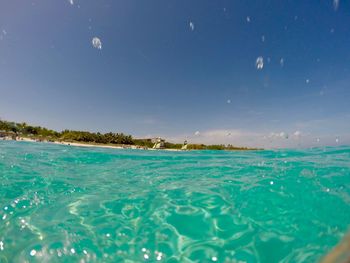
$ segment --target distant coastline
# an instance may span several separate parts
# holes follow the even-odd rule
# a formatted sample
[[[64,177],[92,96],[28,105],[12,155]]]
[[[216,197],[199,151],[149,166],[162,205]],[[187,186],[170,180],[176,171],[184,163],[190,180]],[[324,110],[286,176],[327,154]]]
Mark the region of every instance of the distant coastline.
[[[181,144],[168,142],[160,138],[134,138],[130,135],[127,135],[123,133],[96,133],[85,131],[66,130],[59,132],[42,127],[29,125],[26,123],[19,123],[1,120],[0,121],[0,140],[34,141],[37,142],[52,142],[50,143],[82,147],[95,147],[121,149],[165,150],[172,151],[197,150],[225,150],[229,151],[248,150],[262,150],[257,148],[237,147],[230,145],[216,145],[194,144],[187,144],[187,142]],[[162,142],[160,147],[156,146],[160,140]]]
[[[16,141],[31,142],[36,142],[51,143],[61,145],[77,147],[87,147],[100,148],[121,149],[133,149],[148,150],[152,150],[156,151],[160,149],[157,149],[149,148],[136,145],[116,145],[87,143],[76,142],[58,141],[54,141],[38,140],[26,137],[18,137],[15,139]],[[184,150],[178,149],[174,149],[164,148],[160,150],[171,151],[182,151]],[[14,140],[12,139],[8,138],[8,140]]]

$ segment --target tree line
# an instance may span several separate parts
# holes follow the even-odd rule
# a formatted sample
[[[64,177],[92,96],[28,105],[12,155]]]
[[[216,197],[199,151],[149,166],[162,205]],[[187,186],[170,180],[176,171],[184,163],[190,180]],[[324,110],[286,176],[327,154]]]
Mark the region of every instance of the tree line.
[[[106,133],[69,130],[64,130],[59,132],[39,126],[35,126],[29,125],[25,122],[21,123],[11,122],[0,119],[0,132],[8,132],[16,134],[18,136],[30,137],[36,139],[52,141],[81,142],[87,143],[106,144],[133,145],[150,148],[154,145],[152,139],[136,139],[129,135],[122,133],[114,133],[110,132]],[[187,149],[196,150],[249,150],[248,148],[242,147],[235,147],[231,145],[215,145],[193,144],[189,144]],[[180,144],[165,142],[165,148],[172,149],[181,149],[182,144]]]
[[[60,132],[45,128],[46,127],[28,125],[27,123],[18,123],[0,120],[0,131],[12,132],[20,136],[27,136],[36,138],[40,138],[48,140],[76,141],[79,142],[91,142],[105,144],[135,144],[131,135],[127,135],[123,133],[114,133],[110,132],[106,133],[82,131],[68,130],[64,130]]]

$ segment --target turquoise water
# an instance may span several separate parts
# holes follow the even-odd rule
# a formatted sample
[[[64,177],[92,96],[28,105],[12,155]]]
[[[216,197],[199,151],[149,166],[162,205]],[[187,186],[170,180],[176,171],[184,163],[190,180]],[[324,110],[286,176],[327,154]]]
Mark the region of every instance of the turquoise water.
[[[0,262],[206,262],[316,262],[338,242],[347,231],[350,224],[350,147],[326,148],[319,149],[242,152],[205,151],[177,152],[84,148],[38,143],[14,142],[0,142]]]

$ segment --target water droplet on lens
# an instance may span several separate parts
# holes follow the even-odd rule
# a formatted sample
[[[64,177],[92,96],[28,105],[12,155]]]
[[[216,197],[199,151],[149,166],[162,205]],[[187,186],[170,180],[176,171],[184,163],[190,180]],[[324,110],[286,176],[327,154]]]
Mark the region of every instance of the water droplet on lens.
[[[280,61],[280,66],[283,67],[284,65],[284,58],[281,58]]]
[[[191,20],[189,24],[191,31],[194,31],[195,27],[193,22]]]
[[[92,40],[92,44],[94,48],[96,48],[100,50],[102,49],[102,44],[101,40],[97,37],[94,37]]]
[[[333,6],[335,11],[337,11],[337,10],[339,6],[339,1],[341,0],[333,0]]]
[[[259,57],[256,59],[256,63],[254,64],[256,64],[256,68],[259,70],[263,69],[264,65],[263,57],[259,56],[261,57]]]

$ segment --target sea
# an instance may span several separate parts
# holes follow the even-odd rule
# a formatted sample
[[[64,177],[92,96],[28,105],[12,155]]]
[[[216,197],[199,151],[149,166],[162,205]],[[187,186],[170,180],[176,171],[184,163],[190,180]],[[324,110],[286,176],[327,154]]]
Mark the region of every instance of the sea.
[[[318,262],[348,233],[350,222],[350,147],[346,146],[302,149],[285,149],[250,151],[190,151],[178,152],[67,146],[47,143],[0,141],[0,262],[170,262]]]

